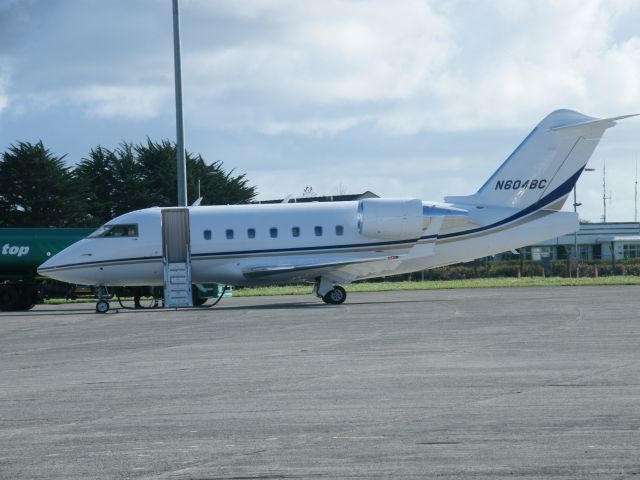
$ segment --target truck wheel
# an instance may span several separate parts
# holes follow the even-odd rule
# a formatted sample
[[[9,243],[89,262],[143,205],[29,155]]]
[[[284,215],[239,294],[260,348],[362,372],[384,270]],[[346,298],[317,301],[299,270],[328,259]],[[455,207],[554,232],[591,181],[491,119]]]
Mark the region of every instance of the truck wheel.
[[[26,286],[28,287],[22,289],[20,293],[20,310],[29,310],[33,308],[37,304],[38,300],[38,294],[37,289],[31,286]]]
[[[5,311],[14,310],[18,307],[19,301],[19,296],[17,291],[13,285],[8,284],[0,285],[0,310]]]

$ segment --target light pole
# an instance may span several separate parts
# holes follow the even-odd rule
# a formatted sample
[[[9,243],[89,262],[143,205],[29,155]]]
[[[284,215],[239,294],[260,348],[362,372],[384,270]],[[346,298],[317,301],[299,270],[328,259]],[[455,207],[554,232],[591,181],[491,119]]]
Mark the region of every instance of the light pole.
[[[174,51],[175,85],[176,117],[177,141],[176,147],[177,155],[177,205],[183,207],[187,205],[186,165],[184,139],[183,117],[182,94],[181,67],[180,40],[179,17],[179,9],[178,0],[173,0],[173,17]]]
[[[576,278],[579,278],[579,258],[578,249],[577,234],[577,230],[574,234],[574,240],[573,257],[575,262],[576,268]],[[577,182],[574,186],[573,193],[574,199],[573,203],[574,211],[577,215],[577,207],[582,204],[577,202]],[[595,171],[595,168],[584,168],[583,172],[590,172]]]

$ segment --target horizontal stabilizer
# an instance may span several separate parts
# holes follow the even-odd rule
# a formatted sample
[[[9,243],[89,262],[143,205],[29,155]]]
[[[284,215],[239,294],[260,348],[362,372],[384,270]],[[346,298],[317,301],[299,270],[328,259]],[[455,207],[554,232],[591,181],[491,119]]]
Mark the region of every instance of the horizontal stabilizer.
[[[589,127],[600,127],[609,128],[615,125],[615,121],[624,119],[640,115],[640,114],[631,114],[627,115],[620,116],[603,119],[594,119],[582,122],[570,123],[563,125],[554,126],[550,128],[553,131],[565,130],[569,129]]]
[[[468,216],[468,210],[445,205],[432,203],[423,202],[423,217],[464,217]]]

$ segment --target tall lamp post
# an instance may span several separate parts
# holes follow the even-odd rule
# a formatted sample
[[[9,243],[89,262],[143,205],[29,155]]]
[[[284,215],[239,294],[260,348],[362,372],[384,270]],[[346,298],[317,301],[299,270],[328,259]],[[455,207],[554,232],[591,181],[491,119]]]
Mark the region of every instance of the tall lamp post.
[[[574,240],[573,257],[575,262],[576,268],[576,278],[579,278],[579,258],[577,236],[577,230],[574,234]],[[574,187],[573,192],[574,199],[573,203],[574,211],[577,215],[577,207],[582,204],[577,202],[577,195],[576,191],[577,183]],[[584,168],[583,172],[592,172],[596,170],[593,168]]]
[[[175,85],[176,117],[177,141],[176,149],[177,153],[177,190],[178,194],[177,203],[178,207],[183,207],[187,205],[186,165],[184,139],[183,117],[182,94],[181,67],[180,40],[179,17],[179,9],[178,0],[173,0],[173,17],[174,51]]]

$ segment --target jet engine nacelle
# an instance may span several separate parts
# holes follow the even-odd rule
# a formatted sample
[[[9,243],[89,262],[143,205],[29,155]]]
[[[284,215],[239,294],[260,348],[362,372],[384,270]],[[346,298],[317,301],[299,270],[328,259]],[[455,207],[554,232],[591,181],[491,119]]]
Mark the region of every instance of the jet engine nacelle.
[[[367,237],[395,240],[412,239],[419,238],[423,230],[423,207],[421,199],[388,199],[364,199],[359,201],[358,208],[358,220],[357,224],[360,234]]]

